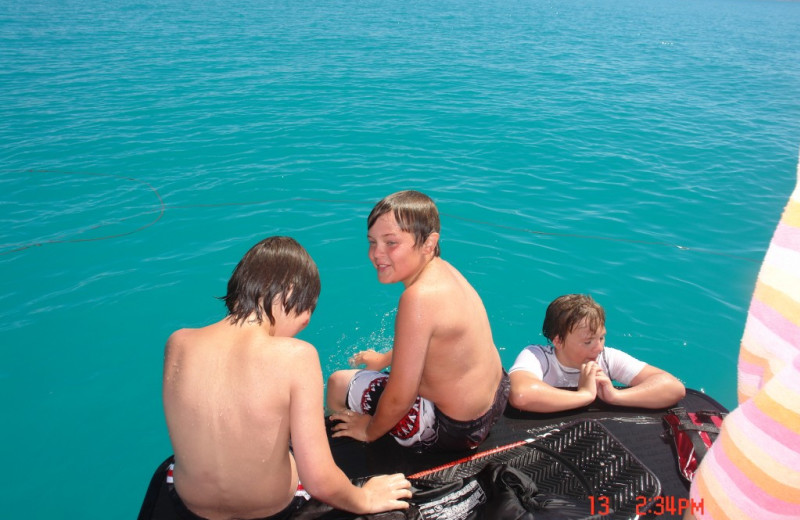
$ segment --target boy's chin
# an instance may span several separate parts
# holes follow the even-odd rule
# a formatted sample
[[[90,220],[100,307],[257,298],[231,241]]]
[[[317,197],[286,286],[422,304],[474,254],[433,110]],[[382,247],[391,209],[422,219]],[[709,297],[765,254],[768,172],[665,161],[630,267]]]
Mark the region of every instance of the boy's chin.
[[[379,282],[379,283],[386,284],[390,284],[395,283],[395,281],[389,273],[384,273],[378,272],[377,274],[377,278]]]

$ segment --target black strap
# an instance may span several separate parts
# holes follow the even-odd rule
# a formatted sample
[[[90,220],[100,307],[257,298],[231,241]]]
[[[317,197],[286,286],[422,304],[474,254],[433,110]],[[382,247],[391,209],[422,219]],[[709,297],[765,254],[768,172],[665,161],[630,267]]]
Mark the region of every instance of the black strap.
[[[715,425],[713,423],[709,424],[703,424],[699,425],[693,422],[689,421],[685,421],[681,420],[679,424],[679,429],[686,431],[694,431],[718,434],[720,429]]]
[[[678,429],[685,431],[693,446],[695,453],[695,457],[699,463],[706,454],[708,450],[708,446],[704,440],[700,435],[701,431],[709,434],[709,439],[712,443],[720,429],[712,423],[708,413],[697,413],[696,416],[704,423],[700,425],[693,422],[686,411],[684,407],[677,407],[669,410],[669,412],[678,417],[679,421]],[[714,433],[714,438],[710,436]]]

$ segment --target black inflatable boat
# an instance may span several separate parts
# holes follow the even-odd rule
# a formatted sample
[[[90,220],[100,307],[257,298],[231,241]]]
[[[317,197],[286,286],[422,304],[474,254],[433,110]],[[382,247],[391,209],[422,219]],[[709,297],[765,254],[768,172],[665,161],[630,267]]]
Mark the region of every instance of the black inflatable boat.
[[[524,481],[529,498],[537,495],[552,508],[530,518],[680,519],[686,509],[703,507],[688,500],[689,482],[682,476],[668,426],[663,419],[667,410],[611,407],[599,400],[591,405],[572,411],[547,414],[522,412],[509,406],[488,437],[475,451],[444,453],[418,453],[400,447],[391,438],[385,437],[371,444],[364,444],[348,438],[329,439],[335,461],[351,479],[356,480],[376,474],[402,472],[411,478],[417,494],[429,497],[416,509],[414,518],[429,519],[467,518],[497,518],[483,506],[482,513],[466,517],[455,511],[492,500],[498,469],[514,468]],[[159,504],[168,499],[165,482],[171,456],[158,467],[147,491],[138,520],[159,519]],[[688,412],[726,413],[726,409],[712,398],[698,391],[687,389],[686,396],[676,405]],[[321,507],[297,518],[336,519],[360,518],[354,515]],[[390,514],[385,514],[374,518],[395,518]],[[559,506],[558,498],[567,500]],[[509,475],[498,477],[508,481]]]

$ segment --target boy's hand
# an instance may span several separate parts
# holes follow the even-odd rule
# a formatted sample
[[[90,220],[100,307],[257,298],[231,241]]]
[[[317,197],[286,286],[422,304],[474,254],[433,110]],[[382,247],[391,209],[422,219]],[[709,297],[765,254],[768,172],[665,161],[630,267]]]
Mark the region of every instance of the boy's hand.
[[[385,354],[379,353],[372,349],[368,349],[357,353],[350,358],[349,363],[352,368],[357,368],[361,365],[365,365],[365,369],[370,370],[379,371],[386,367],[385,360]]]
[[[343,411],[332,414],[329,418],[333,421],[339,421],[331,427],[333,432],[332,437],[341,437],[346,436],[362,442],[370,442],[367,438],[366,431],[371,419],[371,415],[357,413],[352,411]]]
[[[411,484],[403,475],[399,474],[375,476],[364,483],[363,488],[367,496],[367,514],[376,513],[388,510],[401,509],[408,509],[409,503],[401,499],[406,499],[411,498],[412,494],[411,489]]]
[[[596,382],[597,374],[601,372],[598,365],[592,361],[587,362],[581,365],[581,366],[578,384],[578,391],[586,394],[591,397],[591,401],[594,401],[597,395],[598,386]]]
[[[619,391],[614,386],[610,378],[602,371],[598,369],[596,379],[597,396],[603,401],[609,404],[615,404],[616,397]]]

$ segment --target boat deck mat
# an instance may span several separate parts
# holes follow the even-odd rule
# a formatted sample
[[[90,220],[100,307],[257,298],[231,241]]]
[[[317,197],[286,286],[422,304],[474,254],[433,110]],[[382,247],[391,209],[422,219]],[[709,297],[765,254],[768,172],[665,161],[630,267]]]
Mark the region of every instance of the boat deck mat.
[[[578,421],[593,420],[600,424],[633,455],[635,459],[656,476],[661,485],[660,495],[655,498],[649,512],[641,518],[680,519],[683,515],[682,509],[688,508],[689,485],[680,475],[671,442],[662,438],[665,428],[662,418],[667,409],[649,409],[613,407],[597,401],[589,406],[566,412],[543,414],[519,411],[509,406],[488,437],[476,450],[444,453],[418,453],[398,445],[388,435],[368,445],[348,438],[329,439],[334,459],[350,478],[356,478],[379,474],[399,472],[411,475],[437,468],[481,452],[485,452],[531,438],[538,437]],[[690,412],[709,410],[725,412],[725,408],[714,399],[696,390],[688,389],[686,395],[678,404]],[[632,497],[641,504],[645,501],[644,495]]]
[[[662,418],[667,409],[657,410],[615,407],[597,401],[589,406],[567,412],[544,414],[519,411],[509,406],[488,437],[476,450],[441,453],[420,453],[398,446],[388,435],[368,445],[348,438],[329,438],[334,460],[352,480],[378,474],[402,472],[411,477],[446,481],[473,475],[489,462],[502,461],[538,474],[534,479],[542,491],[568,495],[579,494],[576,480],[563,467],[563,457],[552,457],[530,447],[531,441],[564,456],[582,472],[592,487],[597,511],[602,511],[607,496],[614,513],[603,518],[621,519],[638,517],[652,519],[680,519],[688,503],[689,484],[680,475],[671,442],[661,436],[666,430]],[[150,519],[160,503],[165,500],[163,483],[171,456],[161,464],[153,476],[140,512],[139,519]],[[687,395],[677,404],[689,412],[710,411],[727,412],[725,408],[712,398],[698,391],[687,389]],[[553,467],[555,458],[562,458],[560,468]]]
[[[594,497],[593,510],[605,518],[623,520],[637,516],[637,511],[647,511],[661,491],[660,483],[655,474],[646,467],[610,433],[598,420],[580,420],[546,431],[528,439],[466,457],[433,469],[408,476],[416,484],[422,480],[430,487],[474,476],[490,463],[499,463],[519,469],[531,477],[539,493],[567,496],[577,498]]]

